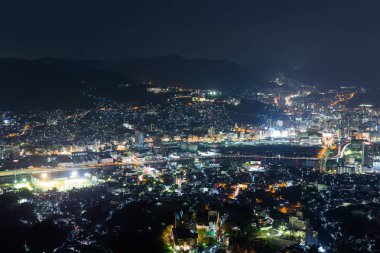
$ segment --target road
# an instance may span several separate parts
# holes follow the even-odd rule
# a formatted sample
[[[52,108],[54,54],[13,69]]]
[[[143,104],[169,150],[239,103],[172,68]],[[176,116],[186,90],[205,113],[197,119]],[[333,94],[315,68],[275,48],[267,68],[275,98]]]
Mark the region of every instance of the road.
[[[0,171],[0,177],[28,174],[38,174],[48,172],[60,172],[78,170],[83,170],[103,168],[109,168],[115,166],[126,166],[130,165],[139,166],[144,166],[158,164],[160,163],[184,161],[198,159],[202,160],[213,159],[235,159],[242,158],[258,160],[268,159],[277,160],[310,160],[319,161],[321,158],[313,157],[297,157],[275,156],[246,155],[218,155],[214,156],[188,157],[175,158],[147,161],[140,164],[132,163],[113,163],[93,165],[80,165],[73,167],[44,167],[21,169],[5,171]]]

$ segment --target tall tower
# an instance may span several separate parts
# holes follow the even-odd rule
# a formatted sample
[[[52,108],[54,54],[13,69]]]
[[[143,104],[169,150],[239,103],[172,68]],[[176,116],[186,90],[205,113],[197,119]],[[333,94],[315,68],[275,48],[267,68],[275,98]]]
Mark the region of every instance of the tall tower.
[[[210,127],[208,130],[208,135],[210,139],[214,140],[215,136],[215,128],[214,127]]]

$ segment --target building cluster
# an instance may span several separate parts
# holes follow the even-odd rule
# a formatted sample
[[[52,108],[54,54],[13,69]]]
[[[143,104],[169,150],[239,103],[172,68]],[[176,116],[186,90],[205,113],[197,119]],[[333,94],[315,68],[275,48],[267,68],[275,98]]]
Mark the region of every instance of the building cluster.
[[[273,80],[274,86],[258,90],[247,90],[227,96],[216,90],[203,90],[148,86],[146,94],[163,98],[153,103],[123,103],[97,97],[93,108],[62,111],[21,113],[0,112],[1,185],[0,200],[9,201],[12,208],[26,210],[31,213],[18,215],[14,225],[30,229],[49,221],[52,227],[63,231],[64,237],[51,251],[60,252],[76,251],[101,252],[118,252],[122,248],[138,242],[139,238],[149,238],[171,252],[329,252],[375,252],[380,249],[380,173],[380,123],[379,110],[370,105],[351,106],[349,102],[364,90],[348,87],[321,92],[314,87],[292,82],[281,76]],[[254,121],[243,106],[253,101],[263,103],[268,111],[256,112]],[[22,237],[24,251],[36,251],[36,245]],[[151,252],[144,244],[139,244],[141,252]],[[87,90],[85,96],[94,96]]]

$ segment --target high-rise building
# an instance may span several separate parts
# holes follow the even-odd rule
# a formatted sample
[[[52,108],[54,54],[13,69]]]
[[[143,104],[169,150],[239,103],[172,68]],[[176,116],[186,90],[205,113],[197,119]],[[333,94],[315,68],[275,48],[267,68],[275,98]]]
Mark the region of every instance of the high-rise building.
[[[139,131],[136,131],[135,134],[135,142],[137,146],[141,148],[144,147],[144,133]]]
[[[375,155],[373,159],[373,166],[374,170],[378,172],[379,170],[380,172],[380,157],[379,155]]]
[[[373,161],[374,153],[373,144],[369,142],[363,142],[362,145],[362,163],[361,163],[363,167],[372,167],[373,165]]]
[[[209,138],[214,139],[215,137],[215,128],[214,127],[210,127],[208,130],[208,134]]]

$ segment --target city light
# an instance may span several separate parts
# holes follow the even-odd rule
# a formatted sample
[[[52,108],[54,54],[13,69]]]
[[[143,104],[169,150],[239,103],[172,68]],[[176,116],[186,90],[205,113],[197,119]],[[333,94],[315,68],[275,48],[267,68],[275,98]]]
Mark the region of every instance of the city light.
[[[53,1],[43,4],[33,0],[33,6],[5,1],[1,4],[0,78],[0,252],[170,252],[175,253],[260,252],[347,253],[351,252],[380,253],[380,83],[380,1],[329,1],[324,2],[272,1],[165,1],[149,0],[143,4],[132,4],[126,1]]]
[[[78,177],[78,172],[76,171],[72,171],[70,176],[71,178],[75,178]]]
[[[75,188],[79,189],[92,186],[96,183],[88,179],[84,178],[73,178],[69,177],[71,178],[58,178],[50,180],[40,181],[38,181],[34,182],[34,186],[38,189],[44,191],[56,189],[59,191],[67,191],[71,190]]]
[[[41,176],[42,179],[45,180],[48,178],[48,174],[46,173],[42,173]]]

